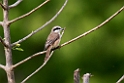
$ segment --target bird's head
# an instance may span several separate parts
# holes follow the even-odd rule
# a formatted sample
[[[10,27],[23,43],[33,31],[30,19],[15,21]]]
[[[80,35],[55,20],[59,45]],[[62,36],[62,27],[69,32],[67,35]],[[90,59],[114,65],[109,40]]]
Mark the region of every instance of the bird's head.
[[[59,33],[64,29],[59,26],[54,26],[51,31],[52,32]]]

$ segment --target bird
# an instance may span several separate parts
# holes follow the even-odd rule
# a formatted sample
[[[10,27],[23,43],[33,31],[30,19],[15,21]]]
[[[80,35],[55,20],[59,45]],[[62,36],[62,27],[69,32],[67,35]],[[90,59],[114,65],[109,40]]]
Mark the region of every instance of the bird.
[[[46,41],[44,50],[46,50],[46,55],[44,60],[45,62],[48,58],[50,54],[52,49],[56,48],[58,45],[59,47],[59,45],[61,38],[61,31],[65,30],[59,26],[54,26],[51,30],[50,34],[48,36]]]

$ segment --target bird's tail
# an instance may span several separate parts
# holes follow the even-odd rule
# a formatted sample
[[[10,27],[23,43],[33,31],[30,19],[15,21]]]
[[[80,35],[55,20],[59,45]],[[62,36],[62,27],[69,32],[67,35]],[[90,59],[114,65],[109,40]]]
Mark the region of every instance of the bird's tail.
[[[49,57],[51,52],[52,46],[49,46],[47,50],[45,51],[47,51],[46,54],[44,61],[45,62]]]

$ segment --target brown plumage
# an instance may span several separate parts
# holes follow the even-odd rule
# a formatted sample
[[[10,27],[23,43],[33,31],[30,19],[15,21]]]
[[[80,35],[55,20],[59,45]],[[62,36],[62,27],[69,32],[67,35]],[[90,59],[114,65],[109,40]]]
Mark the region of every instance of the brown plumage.
[[[60,34],[61,30],[63,30],[60,26],[56,26],[52,28],[51,32],[48,37],[46,41],[45,48],[46,52],[47,50],[46,55],[44,60],[45,62],[48,58],[51,52],[51,50],[59,45],[61,38],[60,39]]]

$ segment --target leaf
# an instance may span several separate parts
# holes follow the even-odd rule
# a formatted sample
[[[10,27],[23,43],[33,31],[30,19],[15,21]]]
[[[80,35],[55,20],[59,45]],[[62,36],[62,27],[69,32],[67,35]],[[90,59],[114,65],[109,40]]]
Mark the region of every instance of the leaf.
[[[16,44],[15,47],[20,47],[22,45],[20,44]]]
[[[14,50],[23,51],[25,51],[21,48],[14,48]]]

